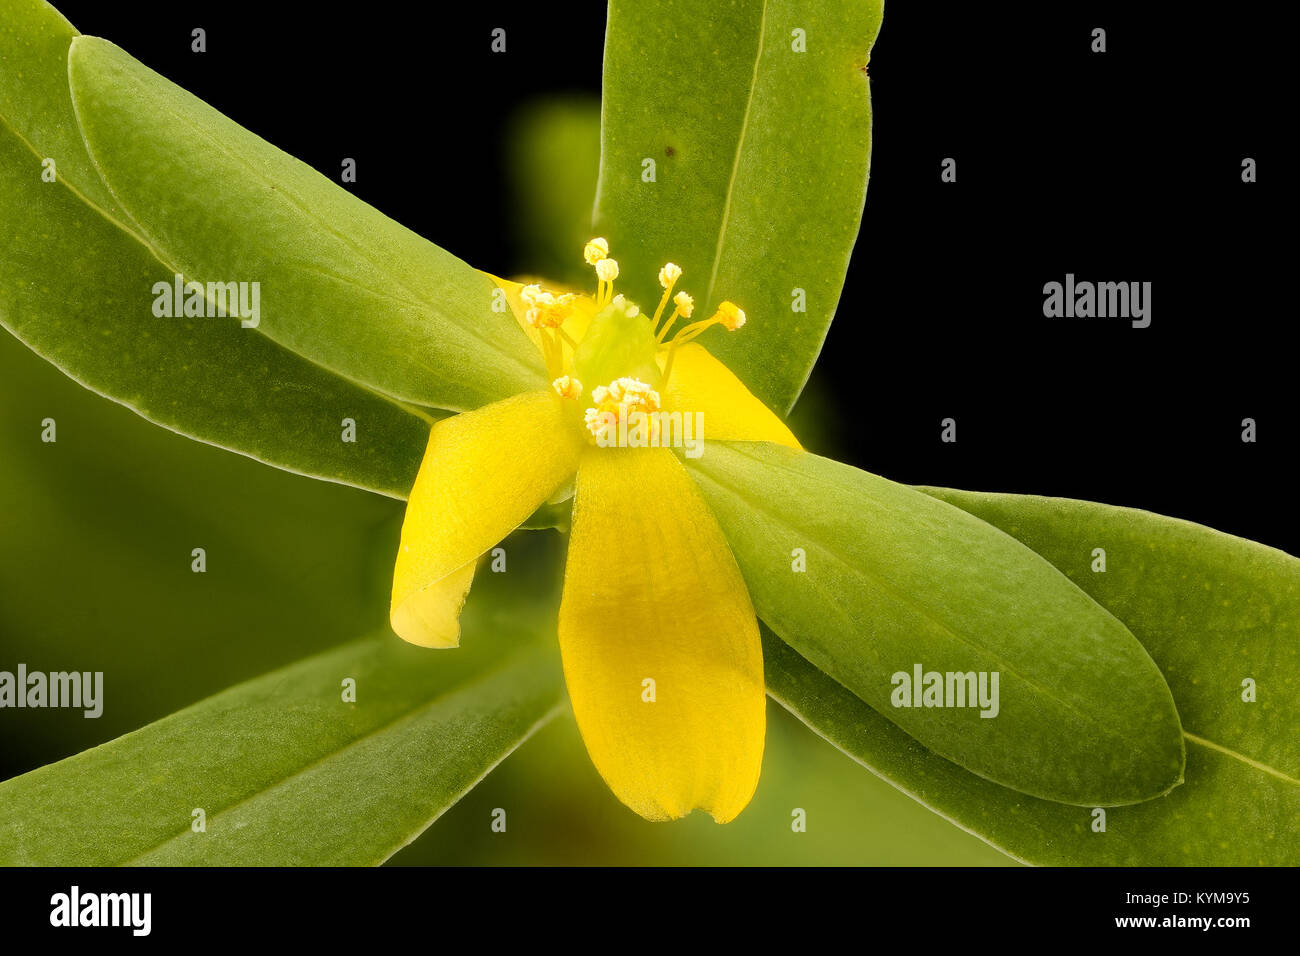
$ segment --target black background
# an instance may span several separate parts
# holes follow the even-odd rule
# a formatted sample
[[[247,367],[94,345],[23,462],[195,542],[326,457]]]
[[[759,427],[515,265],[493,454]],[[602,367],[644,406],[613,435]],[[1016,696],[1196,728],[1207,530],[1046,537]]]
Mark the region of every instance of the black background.
[[[1296,427],[1291,418],[1294,310],[1285,293],[1291,262],[1282,258],[1284,161],[1276,143],[1291,111],[1280,95],[1282,27],[1268,4],[972,3],[891,0],[870,66],[875,114],[873,165],[863,225],[839,311],[812,381],[825,438],[816,449],[899,481],[976,489],[1069,496],[1140,507],[1201,522],[1300,554],[1300,526],[1285,496]],[[513,117],[528,103],[565,91],[599,94],[604,20],[602,3],[348,6],[278,3],[65,0],[60,7],[82,32],[105,36],[252,130],[336,179],[341,156],[355,157],[364,174],[348,188],[399,221],[479,267],[505,275],[528,269],[515,240],[504,167]],[[1118,320],[1049,320],[1042,315],[1043,284],[1071,272],[1080,279],[1152,282],[1152,325],[1142,330]],[[507,28],[508,54],[490,53],[491,29]],[[940,421],[956,418],[958,442],[940,442]],[[207,30],[207,53],[190,52],[190,30]],[[1093,27],[1107,29],[1107,53],[1090,52]],[[939,181],[944,157],[957,159],[957,183]],[[1259,182],[1241,182],[1241,161],[1257,159]],[[1258,421],[1258,443],[1240,441],[1245,417]]]
[[[521,952],[546,951],[597,940],[657,938],[676,951],[801,951],[828,938],[871,952],[875,948],[933,953],[943,943],[959,952],[1031,950],[1068,940],[1077,945],[1128,938],[1136,951],[1139,946],[1183,952],[1255,950],[1273,940],[1292,939],[1293,879],[1289,870],[1018,868],[979,871],[956,869],[892,870],[886,879],[832,870],[677,870],[668,875],[652,869],[538,871],[489,869],[426,872],[423,880],[383,867],[366,869],[224,870],[204,868],[117,871],[74,869],[0,873],[0,915],[8,901],[22,921],[5,928],[5,940],[88,946],[98,943],[169,947],[200,938],[212,947],[288,943],[293,951],[386,950],[399,932],[404,944],[434,950],[486,944],[491,953],[517,943]],[[75,885],[84,893],[151,892],[151,936],[136,940],[126,928],[53,928],[48,925],[51,896]],[[1248,903],[1152,907],[1128,902],[1128,894],[1171,894],[1178,891],[1248,893]],[[1116,928],[1116,917],[1247,917],[1248,928]]]

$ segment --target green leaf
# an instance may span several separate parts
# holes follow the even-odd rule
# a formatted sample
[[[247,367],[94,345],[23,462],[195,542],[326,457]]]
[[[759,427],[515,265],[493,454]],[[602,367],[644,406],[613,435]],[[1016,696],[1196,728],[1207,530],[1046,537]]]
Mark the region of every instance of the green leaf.
[[[412,840],[560,708],[564,696],[555,650],[519,625],[479,618],[468,648],[443,653],[406,645],[390,635],[351,644],[233,688],[110,743],[0,784],[0,865],[377,865]],[[356,703],[342,701],[346,679],[355,681]],[[193,831],[194,809],[204,810],[206,832]]]
[[[57,176],[85,196],[88,201],[115,219],[125,217],[96,173],[86,152],[69,94],[67,64],[69,45],[78,32],[59,12],[43,0],[6,0],[5,16],[0,22],[0,60],[5,68],[0,74],[0,116],[11,131],[21,136],[37,157],[54,159]]]
[[[176,267],[160,261],[128,225],[90,165],[74,123],[67,85],[67,51],[75,32],[48,4],[17,0],[7,8],[0,36],[0,140],[0,324],[79,383],[172,430],[288,470],[353,485],[397,497],[405,497],[418,467],[432,419],[304,360],[233,319],[156,318],[152,311],[154,282],[170,281]],[[344,417],[357,422],[356,443],[341,442]],[[43,182],[42,158],[54,158],[58,182]]]
[[[290,157],[152,71],[106,40],[77,36],[68,57],[72,99],[90,155],[112,193],[164,260],[199,282],[259,281],[262,291],[259,331],[305,358],[405,402],[458,410],[473,408],[545,384],[540,356],[507,310],[493,311],[496,287],[491,278],[397,224],[300,161]]]
[[[1093,812],[1023,796],[983,781],[926,750],[771,635],[765,634],[765,665],[770,694],[848,755],[958,826],[1022,861],[1045,865],[1300,865],[1300,769],[1297,758],[1300,695],[1296,694],[1300,617],[1300,561],[1269,548],[1182,521],[1136,510],[1071,500],[926,489],[1002,527],[1053,561],[1134,630],[1168,678],[1188,733],[1185,783],[1161,799],[1107,811],[1105,833],[1093,831]],[[1256,679],[1259,697],[1253,705],[1240,700],[1244,675]],[[1107,572],[1092,572],[1093,547],[1107,548]]]
[[[571,527],[571,516],[574,496],[570,495],[561,500],[544,504],[519,527],[525,530],[547,530],[554,529],[567,534]]]
[[[610,0],[605,52],[601,170],[597,194],[596,231],[608,238],[621,267],[619,285],[646,310],[658,302],[657,270],[667,260],[686,270],[679,286],[696,295],[698,317],[707,317],[723,299],[737,302],[752,319],[740,335],[712,329],[700,341],[724,361],[769,407],[787,413],[807,379],[836,308],[862,214],[870,155],[871,114],[866,66],[881,21],[883,0],[734,0],[730,3],[686,4],[663,0]],[[806,312],[792,311],[796,288],[806,295]],[[654,182],[645,182],[647,160],[654,162]],[[802,31],[806,52],[797,52],[795,31]]]
[[[1007,532],[1047,559],[1131,629],[1160,667],[1177,702],[1185,731],[1193,741],[1205,738],[1295,778],[1300,773],[1300,681],[1300,560],[1281,551],[1189,522],[1144,511],[1069,499],[922,488],[925,492],[961,508]],[[1242,681],[1249,677],[1257,684],[1257,701],[1251,705],[1242,700]],[[1093,570],[1100,556],[1093,551],[1104,550],[1104,571]]]
[[[1129,631],[1044,559],[1001,531],[952,506],[912,489],[808,453],[769,444],[710,442],[702,458],[688,462],[738,558],[759,616],[805,658],[931,750],[994,782],[1047,799],[1095,807],[1131,803],[1164,794],[1181,780],[1183,747],[1178,715],[1160,671]],[[895,706],[910,697],[893,677],[919,668],[928,673],[999,673],[998,708]],[[804,549],[806,571],[795,569],[795,549]]]
[[[15,339],[0,333],[0,374],[5,400],[0,423],[0,501],[18,503],[0,511],[0,669],[12,672],[18,661],[37,671],[103,671],[109,684],[103,716],[87,721],[78,710],[1,709],[0,780],[120,735],[222,689],[374,630],[385,622],[402,512],[401,502],[329,482],[311,481],[173,434],[80,387]],[[195,547],[205,549],[206,572],[192,572]],[[42,442],[46,418],[52,419],[57,442]]]
[[[572,716],[565,712],[531,739],[414,843],[391,859],[388,865],[627,866],[997,866],[1014,865],[1003,853],[958,830],[888,784],[868,774],[774,702],[768,707],[762,778],[750,805],[734,821],[720,827],[707,814],[694,813],[667,826],[651,823],[620,807],[591,763]],[[517,806],[524,816],[512,813],[508,838],[492,832],[486,824],[494,808]],[[793,808],[806,810],[807,832],[792,833]]]

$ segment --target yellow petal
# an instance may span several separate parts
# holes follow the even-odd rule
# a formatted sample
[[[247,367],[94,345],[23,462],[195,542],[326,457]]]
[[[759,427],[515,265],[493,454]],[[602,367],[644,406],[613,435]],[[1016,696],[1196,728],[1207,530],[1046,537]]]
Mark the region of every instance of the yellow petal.
[[[686,470],[668,449],[587,449],[580,464],[559,626],[564,671],[577,723],[594,764],[619,799],[648,820],[667,820],[704,808],[720,823],[733,819],[750,800],[759,778],[765,731],[765,697],[761,645],[754,612],[744,581],[718,524]]]
[[[800,444],[781,419],[771,411],[723,364],[699,344],[691,343],[676,350],[669,382],[664,393],[665,406],[674,410],[702,413],[705,439],[745,441],[768,441],[799,449]]]
[[[522,394],[436,423],[408,502],[394,574],[390,621],[395,632],[408,642],[430,647],[453,647],[459,643],[459,612],[473,579],[475,560],[519,525],[573,476],[583,444],[577,427],[552,391]]]

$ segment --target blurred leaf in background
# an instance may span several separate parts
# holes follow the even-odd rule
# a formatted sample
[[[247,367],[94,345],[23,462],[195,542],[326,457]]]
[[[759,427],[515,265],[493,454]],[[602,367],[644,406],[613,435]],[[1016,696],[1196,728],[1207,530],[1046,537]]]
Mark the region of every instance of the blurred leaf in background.
[[[587,758],[572,717],[567,713],[543,729],[412,845],[391,859],[391,865],[456,864],[557,865],[881,865],[1014,866],[1009,858],[952,825],[852,762],[769,700],[767,737],[762,776],[753,801],[735,820],[722,827],[700,812],[667,826],[646,821],[627,811],[612,797]],[[490,828],[492,810],[499,807],[507,811],[508,831],[494,834]],[[796,810],[804,811],[805,832],[795,831]]]
[[[102,718],[85,720],[78,710],[5,710],[5,746],[0,753],[0,776],[7,777],[127,732],[226,687],[381,626],[402,503],[335,484],[305,479],[166,431],[79,386],[7,334],[0,335],[0,378],[6,390],[0,416],[0,633],[0,669],[104,671],[106,705]],[[194,548],[205,550],[206,572],[191,571]],[[56,442],[42,442],[42,421],[54,419]]]
[[[119,739],[0,784],[0,865],[374,865],[409,842],[561,707],[563,687],[553,634],[554,555],[533,547],[535,561],[510,575],[488,575],[465,614],[474,643],[456,654],[433,654],[398,641],[386,630],[231,688]]]
[[[600,105],[597,98],[576,96],[541,99],[519,110],[510,122],[512,147],[507,156],[513,207],[518,214],[511,224],[519,251],[516,264],[521,274],[584,287],[590,282],[590,269],[580,253],[592,234],[592,210],[599,159]]]

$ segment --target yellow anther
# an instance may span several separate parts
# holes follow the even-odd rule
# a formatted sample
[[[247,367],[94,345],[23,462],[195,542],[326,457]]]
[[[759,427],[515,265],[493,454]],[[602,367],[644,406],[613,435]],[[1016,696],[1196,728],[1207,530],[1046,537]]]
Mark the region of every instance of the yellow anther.
[[[600,439],[611,429],[616,429],[616,418],[612,420],[610,416],[594,407],[588,407],[584,414],[584,423],[590,434],[596,439]]]
[[[602,258],[594,263],[598,279],[598,285],[596,297],[597,305],[602,306],[610,302],[612,295],[612,283],[619,273],[619,269],[617,261],[611,258]]]
[[[624,377],[615,380],[607,386],[598,386],[591,391],[590,401],[594,404],[584,412],[584,422],[592,436],[599,439],[611,428],[617,428],[618,419],[635,411],[644,412],[660,411],[661,405],[660,394],[644,381],[630,377]]]
[[[590,264],[594,265],[608,256],[609,250],[608,242],[603,238],[597,237],[589,241],[584,248],[584,258]]]
[[[675,294],[674,301],[676,311],[681,317],[689,319],[692,315],[694,307],[694,298],[684,291]]]
[[[577,296],[571,293],[566,293],[556,296],[549,292],[542,291],[531,293],[532,306],[525,314],[526,321],[535,328],[558,329],[572,313]]]
[[[710,327],[720,324],[730,331],[734,331],[744,326],[747,317],[743,310],[730,301],[724,301],[719,306],[717,311],[711,318],[686,325],[677,332],[667,346],[667,354],[663,369],[661,386],[666,386],[670,374],[677,349],[695,339]],[[675,320],[678,312],[674,312],[673,316],[660,331],[656,340],[662,344],[665,335]],[[693,300],[690,304],[693,310]]]
[[[713,316],[713,320],[721,323],[729,331],[735,331],[745,325],[747,319],[744,311],[730,301],[724,301],[719,305],[717,313]]]
[[[582,384],[577,378],[567,375],[555,379],[552,383],[552,387],[561,398],[568,399],[576,399],[582,396],[583,390]]]
[[[646,383],[633,377],[623,377],[612,382],[608,388],[608,396],[614,400],[619,402],[637,406],[648,406],[653,410],[657,410],[660,406],[660,394]]]
[[[529,306],[533,306],[537,304],[540,297],[550,293],[544,293],[540,285],[535,283],[523,286],[520,292],[520,297],[523,302]]]
[[[535,307],[528,310],[526,314],[526,321],[535,328],[557,328],[563,320],[557,316],[553,307],[547,308]]]
[[[659,322],[667,303],[672,295],[672,290],[675,283],[682,275],[682,269],[674,263],[668,261],[659,271],[659,281],[664,290],[652,319],[652,330],[658,334],[662,332],[659,328]]]
[[[611,282],[619,276],[619,269],[617,261],[611,258],[603,258],[595,263],[596,272],[599,280],[607,283]]]
[[[673,299],[675,307],[670,316],[656,334],[656,342],[662,343],[665,337],[679,317],[690,318],[694,309],[694,298],[682,290]],[[665,300],[668,294],[666,290]]]

